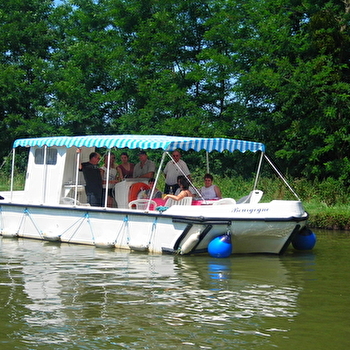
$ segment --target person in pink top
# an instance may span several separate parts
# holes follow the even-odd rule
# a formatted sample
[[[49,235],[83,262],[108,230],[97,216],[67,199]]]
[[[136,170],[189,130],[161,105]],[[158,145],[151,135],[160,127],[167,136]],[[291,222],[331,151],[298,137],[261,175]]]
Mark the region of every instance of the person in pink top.
[[[193,195],[191,191],[189,189],[189,182],[185,177],[181,177],[183,178],[180,178],[179,183],[181,190],[179,194],[177,195],[166,194],[164,197],[164,200],[171,199],[178,201],[186,197],[193,197]]]
[[[120,181],[124,179],[125,178],[133,178],[134,164],[129,162],[129,157],[127,153],[125,152],[123,152],[120,157],[122,163],[121,164],[117,166],[117,169],[119,176]]]

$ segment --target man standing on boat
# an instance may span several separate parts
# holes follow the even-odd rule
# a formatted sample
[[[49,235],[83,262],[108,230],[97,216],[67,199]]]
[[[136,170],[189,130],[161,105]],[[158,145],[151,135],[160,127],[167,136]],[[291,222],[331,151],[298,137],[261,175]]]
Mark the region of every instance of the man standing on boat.
[[[187,165],[181,158],[181,154],[178,150],[174,150],[172,154],[173,159],[169,161],[166,165],[164,169],[165,179],[165,185],[164,194],[174,194],[179,187],[177,179],[178,179],[178,176],[182,175],[186,177],[191,181],[192,181],[190,177],[190,172]]]
[[[83,172],[83,175],[86,183],[85,188],[88,203],[92,206],[96,206],[101,207],[102,205],[102,199],[103,189],[101,171],[100,172],[99,162],[101,158],[100,154],[95,152],[91,152],[89,158],[89,162],[85,162],[80,164],[79,170]],[[80,149],[77,149],[77,152],[80,153]]]
[[[149,160],[146,152],[144,151],[140,151],[139,154],[139,158],[140,162],[135,165],[133,173],[133,177],[136,178],[153,178],[155,173],[155,164],[153,161]]]

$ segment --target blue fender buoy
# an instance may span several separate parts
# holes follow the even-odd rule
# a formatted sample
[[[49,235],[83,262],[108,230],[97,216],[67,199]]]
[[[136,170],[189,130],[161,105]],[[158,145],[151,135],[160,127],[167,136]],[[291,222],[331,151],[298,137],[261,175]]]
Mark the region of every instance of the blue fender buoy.
[[[221,258],[225,258],[230,256],[232,252],[232,250],[231,235],[227,234],[214,238],[209,244],[208,247],[208,252],[212,257]]]
[[[314,232],[307,228],[304,228],[293,237],[292,243],[293,247],[297,250],[312,250],[314,247],[316,243],[316,236]]]
[[[208,266],[209,270],[209,277],[213,280],[224,280],[229,279],[230,271],[230,266],[228,266],[223,263],[219,264],[214,262],[210,262]]]

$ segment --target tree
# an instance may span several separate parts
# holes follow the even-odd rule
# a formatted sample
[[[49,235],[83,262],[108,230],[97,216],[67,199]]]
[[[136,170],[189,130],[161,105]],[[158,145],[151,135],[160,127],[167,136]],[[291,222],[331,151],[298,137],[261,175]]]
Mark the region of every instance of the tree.
[[[241,57],[238,62],[242,70],[235,89],[237,95],[241,97],[241,101],[247,109],[244,129],[251,133],[252,137],[265,142],[271,147],[276,156],[284,160],[293,176],[302,174],[308,177],[346,177],[349,170],[348,160],[349,146],[349,128],[347,120],[349,113],[349,38],[347,24],[349,14],[346,3],[339,1],[279,1],[267,1],[258,2],[246,2],[243,11],[241,27],[246,29],[237,47]]]
[[[44,134],[51,131],[42,112],[47,105],[47,90],[48,84],[43,73],[47,70],[53,38],[48,23],[48,19],[52,5],[52,1],[46,0],[29,0],[24,2],[16,0],[8,0],[0,4],[0,110],[1,149],[3,154],[7,154],[14,137],[21,137]]]
[[[111,127],[112,121],[128,111],[132,95],[128,94],[128,82],[127,55],[121,36],[115,26],[112,9],[105,6],[103,0],[101,3],[90,0],[82,1],[68,1],[63,5],[57,7],[53,13],[52,20],[58,40],[58,43],[52,55],[51,66],[51,78],[52,84],[50,88],[51,94],[50,108],[48,112],[52,115],[59,115],[62,126],[61,132],[68,134],[104,134],[112,131]]]
[[[349,57],[349,0],[260,0],[193,0],[183,1],[155,0],[67,0],[54,7],[53,1],[30,0],[25,3],[15,0],[9,0],[0,6],[0,46],[1,50],[0,97],[0,129],[3,134],[2,149],[7,149],[15,137],[70,134],[127,133],[190,135],[208,137],[228,137],[254,140],[266,143],[268,152],[273,154],[293,176],[305,176],[310,179],[332,177],[346,179],[349,171]],[[224,154],[216,159],[217,169],[227,160]]]

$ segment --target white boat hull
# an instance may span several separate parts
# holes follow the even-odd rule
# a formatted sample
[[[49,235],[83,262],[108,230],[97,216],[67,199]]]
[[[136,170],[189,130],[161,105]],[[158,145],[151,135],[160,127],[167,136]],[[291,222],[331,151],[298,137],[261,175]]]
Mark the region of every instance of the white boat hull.
[[[218,236],[229,233],[232,239],[232,253],[236,254],[255,253],[265,253],[282,254],[288,246],[293,235],[306,225],[307,215],[299,201],[273,201],[269,203],[225,205],[187,206],[173,206],[164,212],[154,211],[147,212],[138,210],[83,207],[64,205],[55,206],[30,204],[26,205],[1,201],[0,206],[0,232],[5,237],[20,237],[80,244],[93,245],[104,248],[117,248],[144,251],[155,253],[173,253],[188,254],[205,253],[211,240]]]

